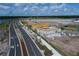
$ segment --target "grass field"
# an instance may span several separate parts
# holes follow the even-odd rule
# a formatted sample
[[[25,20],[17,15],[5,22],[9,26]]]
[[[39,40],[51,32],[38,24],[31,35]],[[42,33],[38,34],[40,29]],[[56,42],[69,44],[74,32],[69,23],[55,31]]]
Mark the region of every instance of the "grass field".
[[[0,24],[0,29],[4,29],[3,30],[7,29],[8,25],[9,24],[4,23],[2,24]]]

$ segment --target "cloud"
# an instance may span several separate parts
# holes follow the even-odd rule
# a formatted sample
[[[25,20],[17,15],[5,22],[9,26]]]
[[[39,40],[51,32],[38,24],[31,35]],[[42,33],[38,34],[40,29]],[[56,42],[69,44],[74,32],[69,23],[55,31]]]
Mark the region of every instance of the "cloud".
[[[22,4],[18,3],[15,3],[14,6],[20,6]]]
[[[68,15],[77,14],[78,16],[79,12],[78,13],[79,9],[79,8],[76,8],[72,6],[72,7],[64,3],[16,3],[12,4],[0,4],[0,15],[26,15],[24,16],[31,15],[29,16],[34,15],[42,15],[40,16],[45,15]]]
[[[15,3],[14,6],[17,7],[26,6],[28,4],[22,3]]]
[[[1,5],[0,3],[0,13],[1,17],[3,15],[8,15],[11,9],[10,10],[10,6],[5,5]]]
[[[4,5],[0,5],[0,10],[1,8],[5,9],[9,9],[11,7]]]
[[[27,11],[29,7],[27,5],[24,9],[24,11]]]
[[[66,4],[50,4],[49,8],[50,6],[50,10],[51,9],[61,8],[66,6]]]

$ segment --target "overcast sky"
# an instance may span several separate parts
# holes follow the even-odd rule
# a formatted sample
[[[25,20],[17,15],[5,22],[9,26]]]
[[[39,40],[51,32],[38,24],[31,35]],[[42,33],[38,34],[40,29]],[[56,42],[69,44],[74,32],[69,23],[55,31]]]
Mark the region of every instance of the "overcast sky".
[[[5,2],[4,4],[0,3],[0,16],[54,16],[67,15],[79,15],[79,4],[77,3],[70,3],[72,4],[68,3],[70,4],[66,3],[61,4],[63,3],[33,3],[35,4],[31,3],[22,3],[24,4],[16,3],[11,4],[13,3],[9,4],[11,3],[7,4],[9,3],[6,4]]]

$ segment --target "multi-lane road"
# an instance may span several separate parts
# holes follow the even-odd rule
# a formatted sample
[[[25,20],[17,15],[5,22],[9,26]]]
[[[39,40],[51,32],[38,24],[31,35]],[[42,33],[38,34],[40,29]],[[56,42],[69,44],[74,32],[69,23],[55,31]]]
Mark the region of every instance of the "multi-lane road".
[[[20,30],[23,36],[26,43],[27,48],[29,53],[29,56],[42,56],[42,55],[39,50],[35,44],[29,36],[25,30],[21,27],[19,27]],[[19,26],[18,23],[17,25]]]
[[[9,56],[21,56],[21,51],[18,39],[15,32],[12,24],[10,26],[10,47]]]
[[[25,46],[27,47],[28,56],[42,56],[42,55],[38,48],[31,38],[29,36],[25,30],[17,24],[17,26],[21,33],[23,37],[25,42]],[[22,55],[21,50],[20,44],[18,38],[16,34],[15,29],[13,26],[13,24],[11,24],[10,27],[10,47],[9,56],[21,56]],[[22,46],[22,48],[23,48],[23,47]]]

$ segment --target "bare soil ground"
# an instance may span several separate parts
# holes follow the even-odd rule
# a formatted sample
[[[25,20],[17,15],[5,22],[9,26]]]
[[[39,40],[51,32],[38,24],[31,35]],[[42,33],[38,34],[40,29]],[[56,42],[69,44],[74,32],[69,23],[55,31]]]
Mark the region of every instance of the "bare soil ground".
[[[74,55],[72,56],[77,55],[79,55],[79,37],[74,36],[76,37],[69,37],[65,36],[63,37],[55,37],[55,40],[50,39],[52,40],[48,40],[48,42],[49,42],[53,45],[60,50],[66,55]]]

